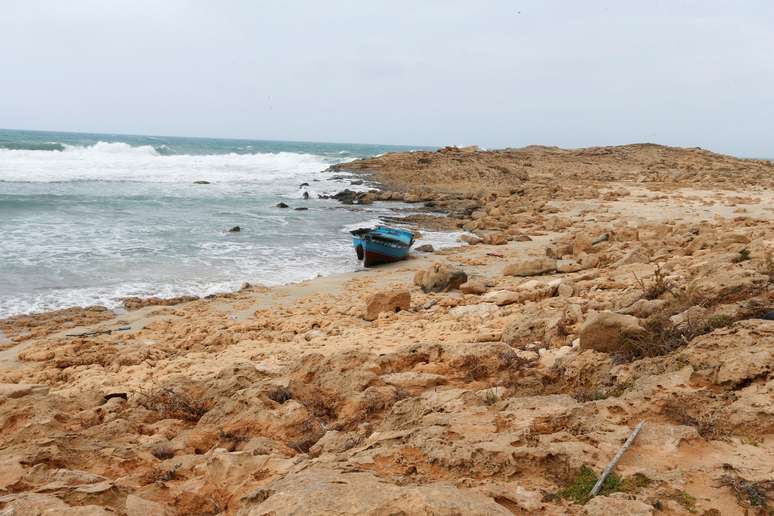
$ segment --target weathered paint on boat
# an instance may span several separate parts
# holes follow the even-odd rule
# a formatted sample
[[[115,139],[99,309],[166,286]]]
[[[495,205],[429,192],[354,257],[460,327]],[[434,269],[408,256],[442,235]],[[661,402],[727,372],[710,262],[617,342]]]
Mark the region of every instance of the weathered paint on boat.
[[[358,258],[363,260],[366,267],[402,260],[408,256],[409,250],[414,241],[414,234],[408,230],[383,226],[378,226],[373,229],[362,228],[351,231],[353,238],[353,244]]]

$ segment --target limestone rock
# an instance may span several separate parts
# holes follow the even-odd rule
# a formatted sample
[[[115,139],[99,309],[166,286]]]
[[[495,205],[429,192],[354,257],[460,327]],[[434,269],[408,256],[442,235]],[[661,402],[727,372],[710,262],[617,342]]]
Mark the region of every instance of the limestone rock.
[[[457,306],[449,310],[449,315],[454,318],[458,319],[466,317],[475,317],[486,318],[498,312],[498,306],[492,303],[480,303],[480,304]]]
[[[654,514],[654,507],[638,500],[629,500],[621,497],[613,496],[598,496],[591,499],[584,507],[584,514],[588,516],[608,516],[612,515],[621,516],[649,516]]]
[[[33,394],[37,394],[44,395],[48,394],[49,389],[47,385],[33,384],[0,384],[0,400],[6,398],[12,399],[24,397]]]
[[[501,290],[497,291],[489,292],[482,296],[482,301],[489,303],[493,303],[499,306],[503,306],[518,302],[520,300],[519,293],[508,290]]]
[[[482,239],[474,235],[470,234],[464,234],[459,237],[459,240],[466,243],[470,245],[474,245],[478,244],[482,242]]]
[[[279,480],[260,488],[255,492],[243,498],[238,516],[253,516],[279,514],[326,514],[330,515],[383,514],[404,514],[409,507],[412,514],[432,514],[438,516],[453,516],[463,514],[473,516],[504,516],[512,514],[491,498],[471,489],[460,489],[445,483],[430,483],[421,485],[399,486],[384,481],[369,472],[354,472],[340,473],[321,466],[312,466],[301,471],[292,473]]]
[[[502,233],[489,233],[482,239],[482,243],[490,245],[505,245],[507,242],[507,237]]]
[[[429,373],[407,371],[405,372],[392,373],[381,376],[380,379],[386,383],[407,390],[418,389],[422,390],[446,383],[446,378],[440,375]]]
[[[479,295],[485,293],[487,290],[487,288],[483,281],[477,280],[473,280],[469,279],[459,287],[462,292],[466,294],[472,294]]]
[[[467,281],[467,274],[460,269],[455,269],[440,263],[435,263],[428,269],[417,271],[414,277],[414,284],[422,288],[423,292],[441,292],[455,289]]]
[[[401,310],[407,310],[410,308],[411,298],[409,290],[399,290],[397,291],[385,291],[372,294],[366,301],[366,312],[364,319],[371,321],[376,320],[381,312],[397,312]]]
[[[717,268],[702,275],[691,282],[689,288],[698,295],[706,298],[715,299],[745,293],[753,293],[762,289],[768,284],[769,280],[768,276],[745,268],[733,267]]]
[[[667,300],[657,299],[650,300],[646,299],[640,299],[635,302],[624,309],[620,310],[620,313],[628,315],[632,315],[639,318],[646,318],[653,314],[667,304]]]
[[[546,257],[539,257],[535,258],[527,258],[520,261],[508,263],[503,270],[503,274],[507,276],[531,276],[554,272],[557,267],[557,260]]]
[[[602,312],[591,315],[583,324],[580,330],[580,350],[592,350],[609,353],[619,351],[628,337],[636,336],[641,334],[645,331],[636,317],[612,312]]]
[[[168,507],[160,503],[151,501],[132,494],[127,496],[126,503],[126,510],[127,516],[145,516],[152,515],[165,516],[173,514],[172,510]]]

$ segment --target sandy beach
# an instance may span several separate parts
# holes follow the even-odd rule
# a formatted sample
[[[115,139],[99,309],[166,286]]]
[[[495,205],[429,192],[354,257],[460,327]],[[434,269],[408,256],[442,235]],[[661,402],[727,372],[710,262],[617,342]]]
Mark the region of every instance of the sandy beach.
[[[126,515],[263,514],[549,514],[771,514],[774,502],[774,162],[736,158],[703,150],[644,144],[567,150],[540,146],[492,151],[451,147],[432,152],[399,152],[332,166],[330,174],[346,169],[381,184],[381,190],[357,195],[352,202],[397,201],[423,205],[444,217],[414,216],[415,229],[466,231],[458,247],[412,255],[404,262],[271,288],[248,284],[237,292],[181,302],[141,300],[116,313],[97,306],[0,320],[0,514]],[[590,486],[641,420],[644,427],[596,498],[588,498]]]

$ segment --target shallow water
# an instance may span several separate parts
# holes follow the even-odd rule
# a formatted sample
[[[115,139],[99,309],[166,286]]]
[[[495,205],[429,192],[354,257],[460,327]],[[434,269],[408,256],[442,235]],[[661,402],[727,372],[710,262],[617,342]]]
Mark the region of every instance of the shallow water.
[[[65,307],[99,304],[114,308],[126,296],[204,295],[236,289],[242,282],[280,284],[357,268],[346,230],[363,225],[408,206],[391,203],[345,207],[335,201],[318,199],[316,194],[333,193],[351,185],[345,180],[333,180],[334,174],[323,172],[330,164],[404,148],[387,146],[103,135],[9,131],[0,131],[0,317]],[[452,244],[454,236],[430,233],[425,237],[438,244]],[[274,207],[280,200],[292,206],[289,210]],[[238,234],[225,231],[236,224],[242,229]],[[303,191],[310,192],[310,200],[302,200]],[[308,211],[294,211],[292,207],[308,207]],[[212,184],[193,184],[200,179]],[[298,188],[305,181],[311,186]]]

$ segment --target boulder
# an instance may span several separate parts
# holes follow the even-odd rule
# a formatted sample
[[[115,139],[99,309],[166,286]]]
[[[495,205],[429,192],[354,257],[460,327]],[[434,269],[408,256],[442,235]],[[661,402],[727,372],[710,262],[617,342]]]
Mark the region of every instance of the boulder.
[[[483,281],[469,279],[464,284],[460,285],[459,289],[466,294],[472,294],[479,295],[485,293],[487,290],[487,288]]]
[[[538,257],[534,258],[528,258],[507,264],[503,270],[503,274],[507,276],[528,276],[539,275],[556,271],[557,267],[557,260],[546,257]]]
[[[417,271],[414,278],[414,284],[420,287],[425,292],[441,292],[456,289],[461,285],[467,281],[467,274],[463,271],[459,269],[454,269],[447,265],[439,263],[435,263],[428,269]]]
[[[366,311],[364,319],[371,321],[377,319],[380,313],[387,312],[393,313],[402,310],[407,310],[410,308],[411,298],[409,290],[400,290],[396,291],[384,291],[373,294],[366,299]]]
[[[474,245],[478,244],[482,242],[482,239],[474,235],[470,234],[464,234],[459,237],[459,240],[466,243],[470,245]]]
[[[628,338],[642,335],[645,331],[637,317],[611,312],[600,312],[589,316],[580,328],[580,350],[592,350],[608,353],[620,351]]]
[[[240,232],[241,230],[240,226],[234,226],[227,231],[232,233],[236,232]]]
[[[502,233],[490,233],[483,237],[482,243],[490,245],[503,245],[507,244],[507,237]]]
[[[280,208],[287,208],[289,207],[286,203],[282,202],[280,202],[276,204],[275,207]]]
[[[434,252],[434,247],[430,244],[425,244],[415,248],[416,251],[426,253],[430,253]]]

